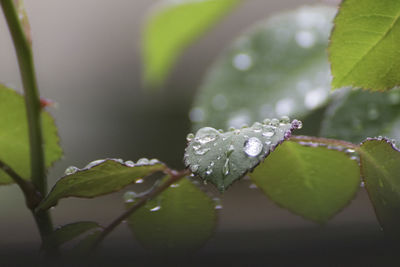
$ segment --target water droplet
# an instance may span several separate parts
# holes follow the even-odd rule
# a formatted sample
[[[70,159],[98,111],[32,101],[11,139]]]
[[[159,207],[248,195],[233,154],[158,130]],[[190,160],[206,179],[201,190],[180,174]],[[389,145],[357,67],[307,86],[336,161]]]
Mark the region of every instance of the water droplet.
[[[212,100],[212,105],[214,109],[219,110],[223,110],[227,107],[228,103],[227,99],[224,95],[220,94],[215,95]]]
[[[64,175],[71,175],[77,172],[78,170],[79,172],[79,168],[78,168],[74,166],[71,166],[67,168],[64,173],[66,174]]]
[[[314,33],[310,31],[300,31],[296,33],[295,38],[296,41],[299,46],[305,48],[310,48],[315,45],[316,39]]]
[[[219,134],[220,133],[223,133],[224,132],[223,129],[218,129]]]
[[[210,148],[201,148],[203,149],[199,149],[195,151],[195,154],[198,155],[205,155],[209,150],[210,152]]]
[[[212,160],[209,166],[212,167],[215,165],[215,162],[213,161]]]
[[[249,188],[252,189],[257,189],[258,188],[256,184],[253,183],[249,185]]]
[[[146,158],[140,158],[137,162],[136,164],[139,165],[145,165],[149,164],[149,160]]]
[[[175,188],[179,187],[179,184],[171,184],[170,186],[171,188]]]
[[[282,116],[280,120],[281,123],[285,123],[286,124],[290,122],[290,118],[287,116]]]
[[[247,155],[251,157],[255,157],[259,155],[261,152],[263,148],[263,146],[261,142],[258,138],[254,137],[252,137],[246,141],[244,145],[244,151]]]
[[[289,98],[285,98],[280,100],[276,103],[275,110],[276,114],[279,116],[289,115],[292,113],[295,106],[295,102],[293,99]]]
[[[118,159],[113,159],[114,161],[119,163],[124,164],[124,160],[120,158]]]
[[[267,140],[266,142],[265,140],[265,144],[268,146],[271,145],[272,141],[271,143],[271,140]]]
[[[160,163],[161,162],[157,159],[154,158],[150,160],[149,163],[150,164],[152,165]]]
[[[298,120],[293,120],[292,123],[292,127],[295,129],[301,129],[303,126],[302,122]]]
[[[228,157],[233,153],[235,149],[233,145],[231,144],[228,149],[227,153],[227,157]]]
[[[264,119],[263,122],[265,125],[269,125],[271,122],[271,120],[269,119]]]
[[[149,210],[153,212],[156,211],[157,211],[161,209],[161,206],[158,205],[154,207]]]
[[[198,107],[194,107],[196,108],[192,108],[189,114],[189,117],[192,122],[202,122],[204,120],[205,114],[203,109]]]
[[[140,184],[144,182],[144,179],[140,178],[135,181],[136,184]]]
[[[100,164],[104,162],[105,160],[103,159],[99,159],[101,160],[96,160],[91,162],[84,167],[87,169],[88,169]]]
[[[263,127],[263,125],[261,123],[257,122],[255,122],[252,126],[253,131],[257,133],[262,131]]]
[[[222,209],[223,207],[220,199],[218,198],[213,198],[213,200],[215,204],[215,209]]]
[[[253,61],[250,55],[246,53],[240,53],[236,55],[235,55],[232,62],[233,66],[237,69],[241,71],[245,71],[251,68]]]
[[[202,147],[201,146],[200,144],[196,144],[192,146],[193,148],[193,150],[197,151],[198,150]]]
[[[213,171],[210,167],[208,168],[207,169],[205,173],[207,175],[209,175],[213,173]]]
[[[197,131],[195,140],[199,142],[199,143],[203,145],[210,142],[214,141],[220,133],[215,129],[211,127],[203,127]]]
[[[193,140],[195,136],[194,135],[193,133],[189,133],[186,137],[186,140],[189,142]]]
[[[135,163],[133,161],[129,160],[127,161],[125,161],[125,165],[129,167],[134,167],[135,165]]]
[[[124,193],[123,198],[126,203],[129,203],[134,202],[135,198],[139,197],[138,196],[137,193],[136,193],[132,191],[128,191]]]
[[[328,94],[327,90],[323,88],[317,88],[308,92],[307,93],[304,100],[304,104],[307,109],[314,109],[318,107],[325,102],[326,98],[327,98]]]
[[[280,122],[278,119],[275,118],[271,120],[271,125],[274,126],[279,126]]]
[[[230,171],[229,166],[229,159],[227,158],[222,169],[222,172],[224,176],[227,176],[228,175]]]
[[[352,149],[349,148],[345,150],[345,153],[352,154],[350,153],[355,153],[355,151],[356,150]]]
[[[200,165],[195,164],[190,166],[190,169],[192,172],[196,172],[198,170],[199,166]]]

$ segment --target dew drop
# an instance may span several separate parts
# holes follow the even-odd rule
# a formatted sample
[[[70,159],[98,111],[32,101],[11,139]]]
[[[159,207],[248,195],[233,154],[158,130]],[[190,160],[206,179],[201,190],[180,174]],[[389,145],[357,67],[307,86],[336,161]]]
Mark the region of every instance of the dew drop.
[[[140,158],[137,162],[136,164],[139,165],[145,165],[149,164],[149,160],[146,158]]]
[[[222,172],[224,176],[227,176],[228,175],[230,171],[229,166],[229,159],[227,158],[222,169]]]
[[[290,122],[290,118],[287,116],[282,116],[280,120],[281,123],[285,123],[286,124]]]
[[[255,122],[252,126],[252,128],[254,132],[258,133],[262,131],[263,125],[261,123],[257,122]]]
[[[195,151],[199,150],[201,147],[201,145],[199,144],[194,145],[192,146]]]
[[[204,145],[205,144],[214,141],[220,133],[215,129],[211,127],[204,127],[200,129],[199,129],[196,134],[196,138],[195,140]]]
[[[265,137],[268,137],[269,138],[273,136],[274,136],[275,132],[273,129],[274,128],[269,127],[265,129],[265,131],[261,134]]]
[[[279,126],[280,121],[277,119],[275,118],[271,120],[271,125],[274,126]]]
[[[244,151],[247,155],[251,157],[255,157],[259,155],[261,152],[263,148],[263,146],[261,142],[258,138],[254,137],[252,137],[246,141],[244,145]]]
[[[150,209],[151,212],[157,211],[161,209],[161,206],[158,205]]]
[[[271,122],[271,120],[269,119],[264,119],[263,122],[265,125],[269,125]]]
[[[171,188],[175,188],[179,187],[179,184],[171,184],[170,186]]]
[[[228,149],[227,153],[227,157],[229,157],[235,150],[234,146],[231,144]]]
[[[186,140],[189,142],[193,140],[195,136],[194,135],[193,133],[189,133],[186,137]]]
[[[104,162],[105,160],[103,159],[99,159],[101,160],[96,160],[91,162],[84,167],[87,169],[88,169],[100,164]]]
[[[153,158],[154,159],[149,160],[149,164],[153,165],[156,164],[160,163],[161,162],[157,159]]]
[[[80,169],[74,166],[71,166],[67,168],[64,173],[66,174],[64,175],[71,175],[75,173]]]
[[[218,198],[213,198],[213,200],[215,204],[215,209],[222,209],[223,207],[220,199]]]
[[[193,172],[195,172],[199,169],[199,165],[195,164],[190,166],[190,170]]]
[[[140,184],[144,182],[144,179],[140,178],[135,181],[136,184]]]
[[[292,123],[292,127],[295,129],[301,129],[303,126],[302,122],[298,120],[293,120]]]
[[[195,154],[198,155],[205,155],[209,150],[210,152],[210,148],[201,148],[203,149],[199,149],[195,151]]]
[[[249,185],[249,188],[252,189],[257,189],[258,188],[256,184],[253,183]]]
[[[136,193],[132,191],[128,191],[124,193],[123,198],[126,203],[130,203],[134,202],[135,198],[139,197],[138,196],[137,193]]]
[[[135,165],[135,163],[133,161],[129,160],[127,161],[125,161],[125,165],[129,167],[134,167]]]

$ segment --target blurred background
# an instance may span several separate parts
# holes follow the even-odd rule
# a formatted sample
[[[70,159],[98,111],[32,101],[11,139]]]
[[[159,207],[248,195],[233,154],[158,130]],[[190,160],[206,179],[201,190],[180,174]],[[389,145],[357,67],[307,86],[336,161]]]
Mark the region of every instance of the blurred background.
[[[78,1],[26,0],[25,3],[31,24],[36,67],[41,95],[57,102],[56,108],[50,108],[58,126],[65,157],[51,169],[49,187],[54,184],[68,166],[83,167],[92,160],[109,157],[136,160],[141,157],[158,158],[175,168],[182,168],[183,151],[186,144],[185,136],[191,131],[191,125],[188,115],[195,94],[206,70],[217,56],[237,35],[255,22],[277,12],[295,8],[302,5],[336,1],[298,0],[247,0],[186,51],[179,60],[161,91],[157,93],[145,91],[141,79],[142,70],[140,52],[141,30],[150,6],[158,1],[152,0],[92,0]],[[222,196],[214,192],[215,196],[222,198],[223,208],[220,213],[217,235],[202,249],[203,254],[255,253],[282,256],[284,252],[299,256],[311,254],[330,255],[334,258],[332,248],[347,256],[349,247],[360,249],[381,247],[382,235],[365,191],[361,190],[351,204],[324,226],[311,223],[276,206],[257,190],[249,188],[250,182],[242,179]],[[23,198],[15,185],[0,187],[0,256],[24,250],[36,253],[40,243],[39,236],[30,213],[25,208]],[[92,200],[64,199],[53,212],[55,224],[63,224],[79,220],[94,220],[106,224],[123,211],[122,192]],[[0,15],[0,82],[21,92],[20,78],[13,48],[4,19]],[[104,242],[110,249],[124,243],[125,248],[140,251],[126,226],[122,226]]]

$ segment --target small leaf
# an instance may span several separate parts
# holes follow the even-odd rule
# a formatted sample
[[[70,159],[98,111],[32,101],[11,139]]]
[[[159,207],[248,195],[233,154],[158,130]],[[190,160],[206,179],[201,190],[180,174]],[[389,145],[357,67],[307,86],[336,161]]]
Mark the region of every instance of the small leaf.
[[[280,206],[285,208],[296,214],[319,223],[324,223],[334,215],[345,207],[354,197],[360,186],[360,173],[357,161],[351,159],[344,153],[340,151],[328,149],[324,147],[308,147],[292,142],[285,142],[250,175],[255,184],[272,200]]]
[[[398,70],[400,67],[400,55],[398,52],[398,44],[400,40],[400,25],[399,21],[400,5],[400,1],[396,0],[347,0],[342,2],[339,12],[334,21],[335,26],[331,36],[331,41],[329,49],[332,69],[333,79],[332,85],[334,89],[348,86],[353,87],[359,87],[375,91],[387,90],[400,85],[400,74]]]
[[[51,235],[47,241],[48,242],[52,244],[54,246],[59,246],[73,239],[90,230],[92,230],[96,228],[101,228],[101,227],[98,223],[94,222],[85,221],[83,222],[79,222],[68,224],[56,229]]]
[[[183,178],[180,182],[172,185],[155,199],[150,201],[144,206],[140,208],[129,217],[128,224],[135,237],[143,246],[156,252],[166,254],[177,253],[184,254],[198,248],[206,242],[212,235],[216,226],[216,218],[217,216],[214,203],[207,195],[198,188],[187,178]],[[133,202],[127,201],[127,209],[134,203],[134,199]]]
[[[387,135],[391,135],[391,137],[400,137],[399,133],[395,134],[394,131],[400,115],[400,89],[395,89],[388,92],[371,92],[360,90],[354,90],[346,92],[332,102],[326,112],[324,120],[322,124],[321,135],[326,137],[345,140],[352,142],[358,143],[366,138],[370,136]]]
[[[10,89],[7,88],[0,84],[0,160],[7,164],[23,178],[29,181],[30,177],[30,149],[28,131],[28,124],[26,114],[26,110],[23,96]],[[62,155],[62,150],[59,144],[59,139],[54,121],[49,113],[42,111],[42,124],[45,155],[45,164],[48,169],[55,161],[60,159]],[[9,184],[14,182],[7,174],[0,170],[0,184]]]
[[[150,161],[142,159],[135,164],[130,161],[123,163],[122,160],[110,159],[98,160],[91,163],[85,168],[81,170],[75,167],[71,167],[66,170],[67,175],[61,178],[54,186],[46,198],[41,203],[38,208],[40,210],[44,210],[56,205],[59,200],[63,198],[70,197],[91,198],[115,192],[143,177],[165,169],[165,165],[157,160]]]
[[[185,48],[214,24],[225,14],[231,10],[239,1],[235,0],[183,0],[185,1],[164,2],[162,7],[160,6],[150,17],[144,30],[143,46],[144,54],[145,71],[144,76],[146,83],[152,86],[159,86],[163,82],[175,61],[184,48]]]
[[[276,146],[282,142],[291,135],[291,131],[301,127],[301,122],[294,120],[291,124],[288,117],[281,120],[275,119],[270,120],[266,119],[263,124],[257,122],[248,128],[237,129],[222,133],[211,127],[205,127],[199,130],[195,136],[188,136],[188,144],[184,158],[186,166],[190,168],[192,172],[198,175],[203,179],[212,183],[222,192],[235,181],[245,175],[248,171],[252,171],[268,154],[274,150]]]
[[[259,22],[250,29],[242,34],[217,60],[210,69],[202,83],[190,114],[195,129],[206,126],[218,128],[240,127],[244,124],[249,124],[254,121],[260,121],[267,117],[277,117],[286,115],[302,119],[322,106],[327,102],[331,85],[330,70],[326,52],[328,40],[332,25],[332,20],[336,11],[333,7],[316,6],[312,7],[303,7],[297,10],[277,15],[264,22]]]
[[[371,201],[375,209],[375,212],[378,219],[385,232],[393,236],[400,236],[400,230],[399,226],[400,222],[400,152],[388,139],[368,139],[361,144],[360,153],[362,175],[365,182],[365,186],[368,192]]]

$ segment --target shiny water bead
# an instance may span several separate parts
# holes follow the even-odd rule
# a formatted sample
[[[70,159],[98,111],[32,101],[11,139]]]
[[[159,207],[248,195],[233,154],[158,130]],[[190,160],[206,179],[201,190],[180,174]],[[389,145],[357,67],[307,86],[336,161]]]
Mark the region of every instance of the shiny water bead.
[[[70,175],[75,173],[80,170],[78,169],[80,168],[78,168],[74,166],[71,166],[67,168],[64,173],[66,174],[64,175]]]
[[[186,140],[189,142],[193,140],[195,136],[194,135],[193,133],[189,133],[186,137]]]
[[[255,137],[252,137],[246,141],[244,145],[244,151],[247,155],[251,157],[255,157],[259,155],[261,152],[263,148],[263,144],[262,143],[259,139]]]

